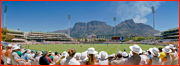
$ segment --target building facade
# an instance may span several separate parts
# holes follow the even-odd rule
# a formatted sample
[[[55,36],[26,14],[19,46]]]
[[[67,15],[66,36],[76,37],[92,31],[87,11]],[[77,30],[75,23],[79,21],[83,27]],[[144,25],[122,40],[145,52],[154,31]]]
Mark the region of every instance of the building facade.
[[[179,27],[177,28],[173,28],[166,31],[161,32],[162,37],[164,40],[175,41],[179,41]]]
[[[12,41],[17,42],[24,42],[25,40],[24,36],[24,32],[23,32],[18,29],[19,30],[10,29],[6,29],[8,30],[7,34],[10,35],[14,35],[14,39],[13,37]]]
[[[42,32],[38,32],[32,31],[30,32],[25,32],[25,34],[24,34],[26,39],[29,41],[43,42],[44,41],[72,41],[73,39],[66,34],[62,33],[54,33]]]

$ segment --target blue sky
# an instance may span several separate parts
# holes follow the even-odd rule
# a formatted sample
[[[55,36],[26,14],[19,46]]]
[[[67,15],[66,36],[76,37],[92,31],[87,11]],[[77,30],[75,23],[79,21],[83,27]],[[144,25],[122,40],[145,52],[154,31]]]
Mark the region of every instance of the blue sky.
[[[8,7],[6,16],[7,28],[10,29],[16,29],[20,28],[20,30],[24,32],[35,31],[47,32],[50,31],[63,30],[68,28],[68,20],[67,18],[69,13],[71,16],[71,21],[70,19],[71,25],[69,26],[73,27],[76,22],[89,22],[93,20],[102,21],[106,22],[109,25],[114,26],[113,19],[113,17],[117,17],[116,25],[127,19],[134,19],[136,23],[144,23],[151,26],[153,25],[153,16],[150,9],[152,5],[155,6],[156,11],[155,16],[155,29],[158,30],[162,31],[167,30],[171,28],[174,28],[179,27],[179,3],[178,1],[156,2],[122,2],[102,1],[70,1],[72,2],[66,1],[22,1],[24,2],[16,1],[2,1],[1,4],[1,27],[5,26],[4,25],[4,15],[3,10],[4,12],[4,6],[7,5]]]

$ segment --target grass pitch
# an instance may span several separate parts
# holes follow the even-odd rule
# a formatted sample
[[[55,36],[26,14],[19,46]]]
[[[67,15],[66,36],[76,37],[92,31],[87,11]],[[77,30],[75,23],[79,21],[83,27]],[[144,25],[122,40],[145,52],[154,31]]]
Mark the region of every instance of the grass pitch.
[[[94,49],[99,52],[101,51],[105,51],[109,54],[115,53],[115,54],[119,51],[124,51],[124,48],[127,50],[125,51],[129,53],[130,51],[129,46],[131,46],[134,44],[108,44],[108,47],[107,44],[94,44],[94,47],[93,45],[93,44],[84,44],[86,45],[82,44],[79,45],[75,44],[40,44],[38,45],[29,45],[29,49],[33,50],[37,50],[42,51],[42,50],[46,51],[50,51],[54,52],[58,51],[56,52],[61,53],[64,51],[68,51],[69,48],[75,48],[76,50],[76,52],[83,52],[87,50],[88,48],[92,47],[96,48]],[[156,48],[163,47],[164,49],[164,46],[156,45],[149,45],[139,44],[140,47],[145,51],[149,49],[149,48],[158,47]],[[27,50],[28,48],[28,46],[26,45],[22,45],[22,47],[26,48],[24,47],[26,46]],[[82,46],[82,47],[79,46],[83,45]]]

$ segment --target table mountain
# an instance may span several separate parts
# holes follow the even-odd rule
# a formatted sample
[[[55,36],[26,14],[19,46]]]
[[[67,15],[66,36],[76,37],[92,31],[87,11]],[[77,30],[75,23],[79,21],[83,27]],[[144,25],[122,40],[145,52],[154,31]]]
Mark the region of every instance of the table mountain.
[[[114,27],[112,26],[106,24],[106,22],[96,21],[91,21],[87,23],[83,22],[79,22],[75,23],[74,27],[72,28],[71,29],[71,37],[79,38],[86,37],[86,35],[90,34],[101,35],[110,35],[114,34]],[[129,36],[134,35],[146,37],[154,35],[153,34],[153,28],[151,26],[141,23],[136,23],[132,20],[134,19],[131,19],[123,21],[122,22],[115,26],[116,28],[116,34],[123,36]],[[66,30],[58,30],[53,32],[60,33],[66,33],[67,35],[68,31]],[[159,33],[161,31],[155,30],[155,33]]]

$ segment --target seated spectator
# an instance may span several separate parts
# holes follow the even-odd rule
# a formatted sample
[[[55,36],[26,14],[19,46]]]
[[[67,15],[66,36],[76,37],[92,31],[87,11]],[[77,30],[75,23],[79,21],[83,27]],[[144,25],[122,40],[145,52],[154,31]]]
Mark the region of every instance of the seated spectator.
[[[112,61],[111,60],[111,65],[122,65],[123,64],[125,60],[122,55],[122,52],[120,51],[118,51],[117,55],[117,59]]]
[[[61,65],[80,65],[80,64],[74,57],[75,53],[76,55],[76,50],[74,48],[70,48],[68,51],[69,56],[68,56],[65,58],[61,60]]]
[[[46,57],[48,56],[48,52],[46,50],[44,53],[43,51],[43,56],[40,57],[39,62],[40,65],[50,65],[50,64]]]

